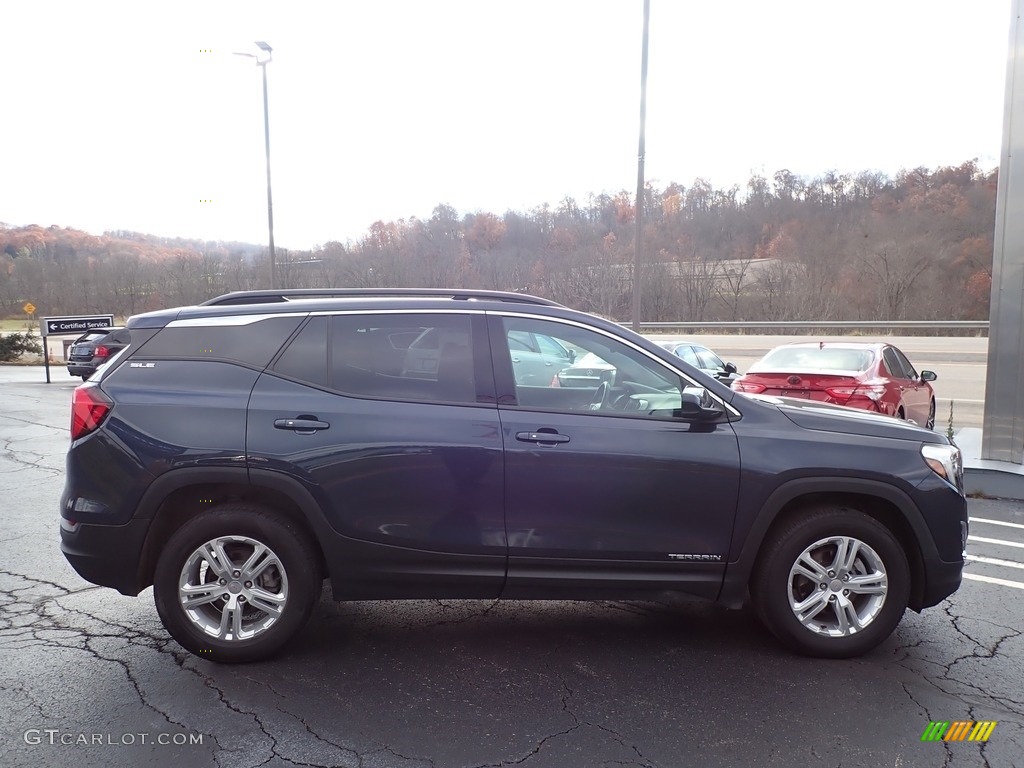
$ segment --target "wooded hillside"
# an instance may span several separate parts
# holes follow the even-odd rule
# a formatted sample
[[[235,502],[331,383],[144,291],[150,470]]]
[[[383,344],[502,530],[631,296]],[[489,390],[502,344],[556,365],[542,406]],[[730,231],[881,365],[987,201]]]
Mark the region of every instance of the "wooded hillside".
[[[643,320],[928,319],[983,319],[988,317],[997,172],[982,172],[973,160],[956,167],[904,170],[893,179],[874,172],[802,178],[782,169],[769,178],[753,175],[744,188],[717,189],[701,178],[688,186],[672,183],[661,189],[649,184],[644,201],[644,273],[642,286]],[[375,223],[357,243],[328,242],[310,251],[276,250],[279,287],[468,287],[524,291],[622,320],[629,316],[635,223],[632,193],[624,192],[540,206],[527,212],[461,214],[448,205],[438,205],[430,218]],[[38,315],[104,312],[127,315],[162,307],[195,303],[224,292],[268,286],[269,266],[266,246],[160,238],[119,230],[96,236],[57,226],[0,229],[0,315],[17,316],[26,300],[36,305]]]

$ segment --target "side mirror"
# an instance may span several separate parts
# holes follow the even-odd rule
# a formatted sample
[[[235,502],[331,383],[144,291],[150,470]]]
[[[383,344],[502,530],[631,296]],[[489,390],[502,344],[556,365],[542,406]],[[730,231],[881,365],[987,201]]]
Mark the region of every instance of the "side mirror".
[[[923,370],[920,374],[920,380],[923,382],[928,382],[937,380],[937,375],[935,372],[928,370]]]
[[[726,362],[724,366],[725,372],[729,374],[733,374],[737,373],[737,368],[735,364],[731,362]]]
[[[568,354],[568,358],[571,363],[574,363],[576,359],[576,351],[573,349],[569,349],[567,350]]]
[[[704,387],[689,386],[684,388],[681,394],[681,405],[678,413],[682,418],[699,421],[708,421],[719,417],[725,411],[722,407],[710,394]]]

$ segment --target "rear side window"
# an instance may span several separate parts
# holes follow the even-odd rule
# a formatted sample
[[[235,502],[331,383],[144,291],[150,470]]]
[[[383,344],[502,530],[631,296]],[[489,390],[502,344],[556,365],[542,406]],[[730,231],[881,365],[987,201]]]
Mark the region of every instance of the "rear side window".
[[[470,403],[477,402],[470,315],[412,314],[376,315],[342,315],[312,318],[273,365],[273,370],[282,375],[352,396],[414,401]]]
[[[236,362],[262,369],[267,365],[284,343],[304,319],[305,315],[289,315],[264,319],[243,325],[171,325],[163,329],[135,353],[135,357],[154,358],[225,360]]]

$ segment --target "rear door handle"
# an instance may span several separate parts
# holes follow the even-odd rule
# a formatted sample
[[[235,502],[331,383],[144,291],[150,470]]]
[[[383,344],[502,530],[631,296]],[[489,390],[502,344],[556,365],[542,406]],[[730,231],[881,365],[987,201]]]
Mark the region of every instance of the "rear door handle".
[[[541,444],[549,444],[566,443],[570,441],[569,436],[556,433],[540,432],[517,432],[516,439],[523,442],[529,442]]]
[[[313,434],[319,430],[324,430],[329,428],[329,423],[312,418],[295,418],[293,419],[278,419],[274,421],[274,427],[278,429],[290,430],[300,434]]]

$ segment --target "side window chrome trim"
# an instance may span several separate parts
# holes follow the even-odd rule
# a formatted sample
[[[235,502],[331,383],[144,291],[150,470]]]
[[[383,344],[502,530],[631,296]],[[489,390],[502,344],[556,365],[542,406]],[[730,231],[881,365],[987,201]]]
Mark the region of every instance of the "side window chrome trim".
[[[227,315],[223,316],[190,318],[175,320],[167,324],[164,328],[207,327],[244,326],[269,319],[284,317],[304,317],[309,313],[303,312],[290,312],[286,313],[280,313],[253,315]]]
[[[647,350],[627,339],[616,335],[601,328],[571,319],[523,312],[505,311],[497,311],[491,310],[486,314],[501,317],[512,317],[551,322],[558,324],[570,325],[581,329],[600,334],[621,344],[628,346],[655,364],[672,371],[692,386],[703,387],[700,383],[693,380],[683,371],[654,356]],[[707,390],[709,395],[733,416],[740,417],[743,416],[737,409],[710,390]]]
[[[482,315],[486,314],[483,310],[475,309],[450,308],[446,309],[434,308],[423,309],[413,308],[389,308],[387,309],[359,309],[337,310],[322,310],[309,313],[311,317],[353,315],[406,315],[413,314],[422,315],[433,314],[456,315]]]

